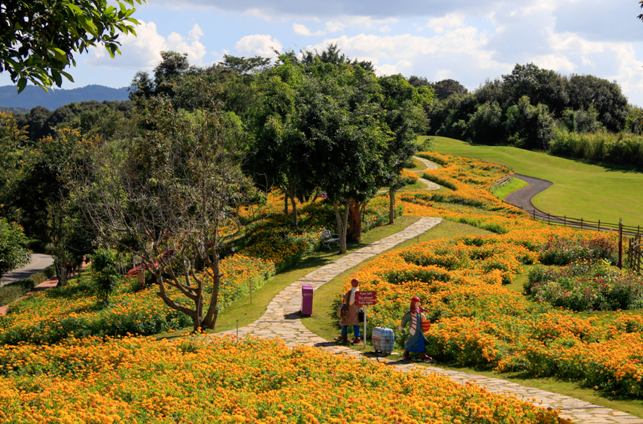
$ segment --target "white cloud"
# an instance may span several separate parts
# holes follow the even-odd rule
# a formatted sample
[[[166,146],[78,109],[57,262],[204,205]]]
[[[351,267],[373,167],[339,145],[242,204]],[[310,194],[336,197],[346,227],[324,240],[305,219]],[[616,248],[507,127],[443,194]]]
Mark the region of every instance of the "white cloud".
[[[460,27],[464,25],[464,15],[456,13],[452,13],[440,18],[431,18],[425,27],[435,32],[439,33],[443,33],[446,29],[456,28]]]
[[[383,26],[379,28],[379,31],[383,33],[387,33],[391,32],[391,28],[388,26]]]
[[[530,60],[532,62],[538,66],[547,69],[556,71],[561,72],[571,73],[575,70],[577,66],[570,60],[565,56],[561,54],[551,54],[545,55],[537,56]]]
[[[325,27],[327,31],[332,33],[336,32],[340,32],[344,30],[344,29],[347,25],[346,24],[339,21],[330,21],[326,22]]]
[[[136,29],[137,36],[129,35],[122,38],[121,54],[112,59],[103,47],[92,49],[89,59],[84,62],[91,66],[112,69],[152,70],[161,60],[160,52],[170,50],[187,53],[189,59],[192,64],[200,65],[206,53],[206,48],[199,40],[205,34],[196,23],[186,37],[174,32],[166,38],[158,34],[156,24],[152,22],[142,22]]]
[[[325,40],[322,46],[331,43],[337,43],[342,50],[350,57],[367,58],[373,58],[375,65],[381,60],[393,59],[413,61],[421,57],[444,54],[459,55],[468,58],[469,66],[475,66],[479,68],[498,68],[505,69],[508,65],[497,63],[492,57],[495,52],[484,49],[489,40],[486,35],[477,31],[475,27],[465,27],[432,37],[426,37],[407,34],[384,36],[369,34],[362,34],[352,37],[342,36],[338,38]]]
[[[402,60],[397,62],[397,63],[393,65],[389,64],[385,64],[380,66],[376,66],[376,73],[380,75],[408,74],[412,69],[412,63],[407,60]]]
[[[306,36],[318,36],[323,35],[326,33],[322,31],[318,31],[314,33],[311,32],[309,28],[308,28],[304,25],[303,24],[293,23],[293,29],[296,34]]]
[[[261,35],[257,34],[243,37],[235,44],[235,47],[240,54],[248,56],[258,55],[264,57],[275,57],[274,50],[280,51],[284,50],[282,44],[276,39],[273,40],[270,35]]]
[[[166,49],[188,54],[188,57],[191,63],[195,65],[202,65],[202,60],[206,53],[206,48],[199,40],[204,34],[198,24],[195,24],[192,29],[188,34],[188,37],[184,37],[177,33],[173,32],[168,36]]]

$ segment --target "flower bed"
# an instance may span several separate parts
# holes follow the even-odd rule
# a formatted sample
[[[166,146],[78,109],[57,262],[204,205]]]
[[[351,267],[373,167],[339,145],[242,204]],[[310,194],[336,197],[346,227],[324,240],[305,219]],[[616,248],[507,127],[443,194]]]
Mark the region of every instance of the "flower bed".
[[[538,376],[554,376],[573,379],[603,390],[615,391],[624,395],[642,395],[643,387],[640,380],[643,375],[640,353],[643,346],[643,317],[637,316],[615,322],[608,318],[580,318],[574,312],[558,309],[546,302],[534,303],[520,294],[503,286],[521,272],[522,265],[542,260],[547,250],[543,249],[552,237],[571,238],[582,244],[603,236],[602,243],[610,245],[615,237],[554,227],[482,237],[465,237],[421,243],[383,254],[368,263],[346,281],[346,291],[352,278],[359,278],[361,290],[375,290],[378,294],[378,304],[369,310],[369,331],[376,326],[396,328],[412,296],[419,296],[434,324],[428,334],[428,354],[440,360],[471,366],[489,367],[501,371],[522,371]]]
[[[530,270],[529,279],[525,286],[525,291],[534,295],[535,300],[578,311],[607,310],[623,310],[639,308],[643,308],[643,278],[627,270],[620,270],[605,261],[585,260],[573,263],[559,270],[545,268],[541,266]]]
[[[406,374],[393,371],[387,365],[329,354],[315,348],[301,347],[292,350],[279,341],[251,340],[238,344],[231,339],[193,337],[173,342],[138,338],[73,340],[57,345],[7,347],[0,352],[0,420],[7,422],[36,423],[44,422],[131,423],[222,423],[231,422],[254,423],[345,423],[352,422],[391,423],[556,423],[563,422],[555,411],[547,411],[515,398],[490,393],[472,383],[462,386],[438,375]]]
[[[76,337],[140,334],[148,335],[186,327],[192,324],[190,317],[165,305],[156,294],[154,286],[141,290],[135,279],[129,279],[119,286],[117,292],[111,296],[109,306],[104,307],[97,295],[96,286],[87,274],[81,281],[71,280],[66,287],[54,288],[34,294],[23,300],[10,306],[9,313],[0,319],[0,343],[13,344],[25,341],[37,343],[49,343],[61,340],[71,336]],[[218,309],[222,310],[232,302],[248,293],[251,283],[254,289],[261,287],[275,272],[274,263],[240,255],[235,255],[222,260],[220,268],[223,275]],[[176,291],[170,290],[174,298],[181,299],[181,294]],[[206,278],[206,292],[208,287]]]

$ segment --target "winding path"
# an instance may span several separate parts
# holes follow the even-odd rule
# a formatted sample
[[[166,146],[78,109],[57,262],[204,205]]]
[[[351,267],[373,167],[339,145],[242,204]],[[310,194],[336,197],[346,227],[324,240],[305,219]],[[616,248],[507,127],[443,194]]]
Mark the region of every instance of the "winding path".
[[[528,185],[511,193],[505,197],[505,201],[530,213],[534,210],[541,213],[546,214],[538,209],[532,204],[531,199],[536,195],[547,189],[553,185],[553,183],[549,181],[541,179],[520,174],[514,174],[515,177],[528,183]]]
[[[442,222],[442,218],[422,218],[404,230],[347,255],[310,273],[288,286],[273,298],[262,317],[248,326],[233,330],[222,332],[217,334],[244,337],[249,335],[261,338],[279,338],[291,347],[302,345],[320,348],[334,354],[345,354],[356,358],[375,360],[385,363],[402,372],[419,371],[425,373],[435,373],[443,375],[455,382],[462,384],[469,382],[483,387],[488,391],[506,396],[513,396],[541,407],[561,410],[561,417],[569,419],[577,423],[593,423],[597,424],[620,423],[642,424],[643,419],[621,412],[562,395],[534,388],[522,386],[505,380],[433,367],[426,367],[400,361],[394,361],[365,355],[361,352],[327,341],[313,333],[305,327],[300,318],[302,284],[311,284],[315,290],[345,271],[405,241],[416,237]]]

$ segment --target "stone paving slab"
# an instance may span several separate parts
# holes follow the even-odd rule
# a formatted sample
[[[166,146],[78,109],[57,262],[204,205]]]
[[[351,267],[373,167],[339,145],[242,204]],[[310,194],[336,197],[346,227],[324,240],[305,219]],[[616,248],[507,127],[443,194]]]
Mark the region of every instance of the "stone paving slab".
[[[513,396],[540,407],[560,410],[560,416],[576,423],[587,423],[606,424],[621,423],[643,424],[643,419],[621,412],[562,395],[513,383],[506,380],[433,367],[419,366],[415,364],[368,356],[359,351],[327,341],[308,330],[299,319],[301,304],[301,284],[312,284],[315,290],[338,275],[369,258],[379,254],[405,241],[416,237],[442,222],[442,218],[423,218],[406,229],[343,257],[312,272],[291,284],[274,297],[263,316],[253,323],[238,329],[239,338],[250,336],[264,338],[280,338],[288,347],[310,346],[319,348],[333,354],[347,355],[360,359],[366,358],[387,364],[401,372],[418,371],[424,373],[435,373],[443,375],[455,382],[463,385],[470,383],[483,387],[490,392],[506,396]],[[220,335],[237,335],[237,329],[218,333]],[[416,158],[424,162],[423,158]]]

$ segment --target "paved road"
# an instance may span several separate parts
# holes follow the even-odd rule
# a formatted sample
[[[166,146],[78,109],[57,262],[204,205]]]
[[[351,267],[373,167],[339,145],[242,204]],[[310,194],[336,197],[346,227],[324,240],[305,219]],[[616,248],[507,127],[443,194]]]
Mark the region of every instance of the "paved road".
[[[0,283],[0,287],[21,280],[25,279],[32,275],[42,271],[48,266],[53,264],[53,259],[50,255],[34,253],[36,254],[32,254],[32,260],[29,264],[22,268],[17,269],[6,274],[2,277],[2,281]]]
[[[513,192],[506,196],[505,200],[506,202],[515,206],[520,207],[524,210],[531,213],[534,209],[539,210],[535,208],[531,201],[534,196],[545,190],[553,185],[552,182],[520,174],[514,174],[515,177],[528,183],[528,185],[519,190]]]

